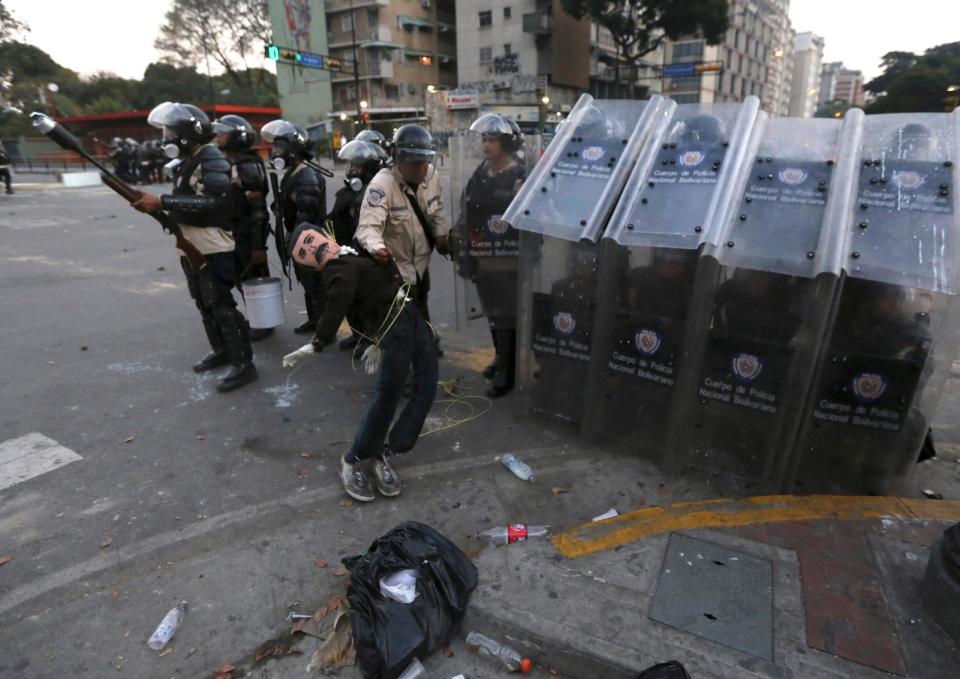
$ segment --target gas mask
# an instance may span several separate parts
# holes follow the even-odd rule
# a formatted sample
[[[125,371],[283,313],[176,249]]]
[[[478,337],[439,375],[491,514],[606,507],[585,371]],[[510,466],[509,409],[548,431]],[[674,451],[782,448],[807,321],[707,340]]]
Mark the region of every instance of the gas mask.
[[[363,182],[359,177],[355,176],[346,176],[343,181],[346,187],[350,188],[353,191],[358,193],[362,190],[363,186]]]
[[[178,158],[180,154],[181,150],[179,146],[175,142],[169,141],[164,143],[162,148],[165,156],[170,159],[173,160]]]
[[[281,156],[279,156],[271,159],[271,165],[275,170],[279,171],[283,171],[286,167],[287,164],[285,158]]]

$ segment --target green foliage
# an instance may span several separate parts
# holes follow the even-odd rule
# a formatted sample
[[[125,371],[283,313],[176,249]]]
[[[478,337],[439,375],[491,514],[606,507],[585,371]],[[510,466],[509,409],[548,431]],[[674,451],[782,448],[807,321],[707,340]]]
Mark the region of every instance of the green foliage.
[[[658,48],[667,39],[675,40],[685,37],[702,36],[708,45],[720,43],[729,25],[729,10],[727,0],[562,0],[563,9],[574,18],[581,19],[587,17],[609,30],[620,49],[620,56],[630,64],[636,66],[642,57]]]
[[[4,5],[3,1],[0,0],[0,43],[4,42],[17,34],[29,31],[29,28],[22,22],[17,19]]]
[[[850,104],[844,101],[829,101],[820,106],[815,113],[813,117],[824,118],[834,118],[841,117],[851,108]]]
[[[867,90],[881,94],[873,104],[866,109],[868,113],[919,112],[942,112],[948,109],[948,98],[947,87],[960,84],[960,41],[937,46],[929,49],[919,56],[905,52],[891,52],[885,55],[881,64],[884,68],[884,72],[865,86]]]
[[[207,61],[222,68],[230,83],[229,89],[256,98],[257,92],[265,87],[265,70],[250,63],[254,59],[261,68],[264,60],[263,45],[271,40],[272,31],[266,0],[174,0],[154,45],[170,63],[187,67]]]
[[[101,72],[89,77],[83,77],[57,63],[41,49],[25,43],[7,41],[0,43],[0,64],[5,70],[0,98],[0,138],[30,134],[32,129],[27,113],[36,110],[51,112],[52,103],[58,115],[89,114],[148,109],[164,101],[183,101],[205,105],[211,103],[211,90],[216,102],[243,105],[276,106],[278,102],[275,75],[261,69],[237,72],[241,82],[250,83],[249,87],[237,88],[234,76],[224,73],[210,79],[190,66],[178,66],[167,63],[153,63],[147,66],[142,80],[126,79],[111,73]],[[60,89],[52,96],[46,88],[52,82]]]

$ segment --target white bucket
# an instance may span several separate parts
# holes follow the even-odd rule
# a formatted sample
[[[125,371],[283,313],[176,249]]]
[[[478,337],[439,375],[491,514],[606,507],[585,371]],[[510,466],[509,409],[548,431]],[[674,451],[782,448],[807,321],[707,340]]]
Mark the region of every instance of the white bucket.
[[[273,277],[252,279],[243,283],[243,289],[248,321],[251,328],[258,329],[274,328],[284,324],[285,318],[282,288],[282,279]]]

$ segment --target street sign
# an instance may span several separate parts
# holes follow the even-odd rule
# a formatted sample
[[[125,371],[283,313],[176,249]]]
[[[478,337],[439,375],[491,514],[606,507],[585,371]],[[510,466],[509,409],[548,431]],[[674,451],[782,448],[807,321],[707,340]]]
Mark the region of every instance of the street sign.
[[[286,62],[295,63],[305,67],[327,70],[340,70],[342,67],[342,60],[323,55],[306,52],[302,52],[291,48],[287,48],[272,44],[268,44],[265,48],[265,53],[266,57],[279,62]]]
[[[678,64],[667,64],[662,67],[662,76],[671,78],[676,77],[687,77],[695,75],[695,63],[680,63]]]

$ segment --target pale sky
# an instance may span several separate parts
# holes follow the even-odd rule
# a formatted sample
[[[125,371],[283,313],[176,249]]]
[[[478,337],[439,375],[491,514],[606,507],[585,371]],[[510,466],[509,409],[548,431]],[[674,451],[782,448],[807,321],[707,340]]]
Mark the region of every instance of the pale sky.
[[[69,0],[6,0],[5,5],[33,28],[27,40],[49,53],[61,64],[86,75],[103,69],[129,78],[140,78],[146,65],[158,58],[152,45],[170,0],[88,0],[81,2]],[[796,31],[813,31],[826,39],[825,60],[844,61],[847,67],[862,70],[868,80],[878,74],[880,57],[886,52],[896,50],[920,52],[935,45],[960,40],[960,3],[956,0],[791,0],[791,17]],[[198,58],[198,69],[204,69]]]

